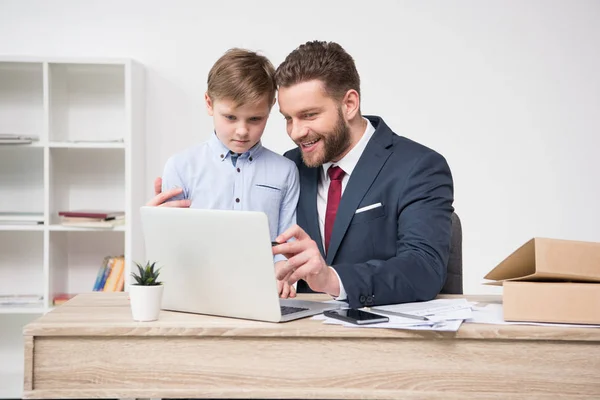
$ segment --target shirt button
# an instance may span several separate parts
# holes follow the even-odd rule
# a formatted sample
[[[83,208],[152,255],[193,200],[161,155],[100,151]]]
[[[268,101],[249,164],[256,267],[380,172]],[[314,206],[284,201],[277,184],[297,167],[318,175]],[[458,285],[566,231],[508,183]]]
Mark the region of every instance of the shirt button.
[[[239,200],[241,199],[237,198],[235,199],[236,203],[239,203],[241,201]]]
[[[224,154],[222,154],[221,153],[220,158],[224,158]]]
[[[237,171],[238,173],[241,172],[240,168],[237,168]]]
[[[249,157],[249,161],[253,161],[253,158],[251,157]]]

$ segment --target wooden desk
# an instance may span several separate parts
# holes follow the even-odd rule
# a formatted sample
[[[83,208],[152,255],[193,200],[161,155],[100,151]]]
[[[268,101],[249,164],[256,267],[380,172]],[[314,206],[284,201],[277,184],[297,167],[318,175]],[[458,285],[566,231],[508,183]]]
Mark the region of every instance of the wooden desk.
[[[463,324],[458,333],[445,333],[376,329],[356,329],[327,325],[309,319],[277,324],[168,312],[162,312],[159,322],[137,323],[132,321],[126,293],[96,293],[81,295],[25,327],[25,398],[161,398],[168,397],[225,398],[414,399],[418,398],[455,399],[557,398],[600,398],[600,329]]]

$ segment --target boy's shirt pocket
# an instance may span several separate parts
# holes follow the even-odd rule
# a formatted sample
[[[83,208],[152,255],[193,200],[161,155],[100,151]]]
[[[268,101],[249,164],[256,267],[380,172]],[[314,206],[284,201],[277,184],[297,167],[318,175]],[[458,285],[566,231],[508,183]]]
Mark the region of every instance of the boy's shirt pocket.
[[[256,186],[255,187],[259,189],[264,189],[276,191],[281,192],[282,190],[282,189],[272,184],[262,184],[258,183],[254,185]]]
[[[279,209],[282,198],[283,190],[282,188],[272,184],[268,183],[257,183],[253,185],[252,196],[252,203],[259,208],[271,212],[275,211],[279,212]]]
[[[283,189],[275,185],[267,183],[266,184],[259,183],[252,185],[251,194],[251,199],[250,210],[263,211],[267,216],[272,240],[278,236],[278,232],[280,209],[283,196]]]

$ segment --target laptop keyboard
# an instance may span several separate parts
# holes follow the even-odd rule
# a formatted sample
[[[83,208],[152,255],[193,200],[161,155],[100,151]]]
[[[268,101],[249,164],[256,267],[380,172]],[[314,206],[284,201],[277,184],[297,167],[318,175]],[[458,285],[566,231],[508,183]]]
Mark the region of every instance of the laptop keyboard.
[[[308,308],[297,307],[285,306],[280,306],[281,311],[281,315],[288,315],[294,313],[308,310]]]

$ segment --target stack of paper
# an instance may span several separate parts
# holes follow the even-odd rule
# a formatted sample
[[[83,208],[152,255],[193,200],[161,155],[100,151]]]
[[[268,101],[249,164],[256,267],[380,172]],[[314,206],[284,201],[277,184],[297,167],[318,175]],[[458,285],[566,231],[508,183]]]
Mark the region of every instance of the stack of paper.
[[[26,212],[0,212],[0,225],[28,225],[43,224],[44,220],[44,213]]]
[[[323,320],[325,324],[337,324],[349,327],[401,329],[418,330],[451,331],[457,331],[464,320],[472,317],[472,304],[465,299],[439,299],[426,302],[409,303],[366,308],[365,311],[387,316],[390,322],[365,325],[357,325],[326,317],[322,315],[313,318]],[[421,320],[399,316],[395,313],[407,314],[413,316],[424,317],[428,320]]]
[[[7,306],[19,306],[23,307],[40,306],[43,304],[43,295],[28,295],[4,294],[0,296],[0,307]]]
[[[15,134],[0,133],[0,145],[5,144],[29,144],[33,142],[31,141],[36,141],[39,139],[36,137],[30,136],[26,136]]]

